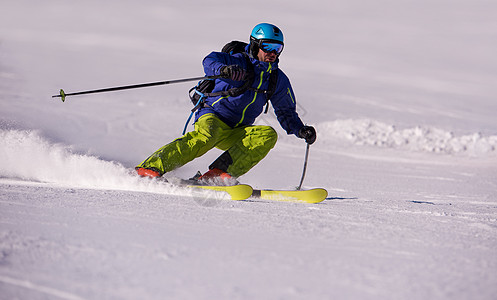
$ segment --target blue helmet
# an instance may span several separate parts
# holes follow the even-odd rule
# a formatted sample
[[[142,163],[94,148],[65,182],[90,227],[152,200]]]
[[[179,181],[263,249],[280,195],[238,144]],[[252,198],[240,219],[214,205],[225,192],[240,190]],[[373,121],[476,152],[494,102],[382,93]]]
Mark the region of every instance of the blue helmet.
[[[253,29],[251,33],[250,40],[266,40],[274,42],[278,42],[282,44],[284,44],[284,39],[283,34],[280,29],[276,26],[268,23],[262,23],[257,25],[253,28]]]
[[[277,26],[267,23],[262,23],[255,26],[252,31],[250,37],[250,47],[249,51],[253,57],[257,57],[257,54],[260,48],[266,51],[276,51],[278,57],[283,49],[284,41],[283,33],[281,31]]]

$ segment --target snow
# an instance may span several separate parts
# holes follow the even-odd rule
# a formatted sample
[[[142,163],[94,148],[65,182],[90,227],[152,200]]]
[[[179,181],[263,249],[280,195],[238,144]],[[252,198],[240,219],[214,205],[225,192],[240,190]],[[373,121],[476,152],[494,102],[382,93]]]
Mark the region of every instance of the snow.
[[[338,120],[319,124],[319,130],[327,134],[322,138],[327,142],[341,142],[348,141],[356,145],[367,145],[407,150],[418,152],[429,152],[445,154],[458,154],[477,157],[495,153],[497,150],[497,136],[484,136],[480,133],[460,136],[455,136],[454,133],[435,128],[417,126],[414,128],[398,129],[393,125],[389,125],[375,120],[363,119],[349,119],[347,120]]]
[[[6,0],[0,15],[0,299],[495,299],[497,288],[497,106],[497,62],[495,58],[497,25],[495,1],[362,0],[290,2],[286,1],[210,2],[119,1],[87,2]],[[157,149],[180,135],[191,108],[187,95],[190,83],[66,98],[66,102],[50,98],[62,88],[67,92],[200,76],[202,57],[233,39],[246,40],[255,23],[271,21],[282,28],[287,42],[279,65],[289,75],[296,93],[300,117],[318,130],[318,141],[311,146],[304,188],[325,187],[330,197],[320,204],[284,203],[258,200],[234,201],[189,192],[162,182],[137,178],[132,168]],[[279,142],[267,157],[240,180],[257,188],[296,188],[302,175],[305,142],[284,133],[271,111],[259,118],[258,124],[271,124],[279,133]],[[167,176],[186,178],[207,167],[221,152],[216,149]]]

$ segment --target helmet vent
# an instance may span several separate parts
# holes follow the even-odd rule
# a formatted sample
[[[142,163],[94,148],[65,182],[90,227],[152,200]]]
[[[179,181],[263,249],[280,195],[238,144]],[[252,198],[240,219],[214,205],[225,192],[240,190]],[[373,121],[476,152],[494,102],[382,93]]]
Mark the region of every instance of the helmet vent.
[[[251,33],[251,39],[258,40],[271,40],[275,42],[278,42],[282,44],[284,43],[283,33],[282,32],[277,26],[267,23],[262,23],[257,25],[253,28],[253,29]]]

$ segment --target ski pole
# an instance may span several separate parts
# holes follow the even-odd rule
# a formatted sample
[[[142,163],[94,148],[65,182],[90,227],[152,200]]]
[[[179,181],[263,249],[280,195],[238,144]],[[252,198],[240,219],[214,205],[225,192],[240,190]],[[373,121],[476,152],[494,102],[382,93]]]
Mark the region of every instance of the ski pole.
[[[306,172],[308,159],[309,153],[310,145],[308,142],[306,149],[304,164],[303,171],[299,186],[298,185],[297,190],[300,190],[302,186]]]
[[[114,87],[92,90],[84,91],[69,93],[65,93],[63,89],[61,89],[59,95],[53,95],[52,98],[60,97],[64,103],[66,96],[78,95],[107,92],[122,90],[140,88],[155,86],[162,85],[178,83],[208,79],[214,79],[222,77],[220,76],[206,76],[204,77],[199,77],[180,79],[170,80],[157,82],[138,84],[123,86]]]

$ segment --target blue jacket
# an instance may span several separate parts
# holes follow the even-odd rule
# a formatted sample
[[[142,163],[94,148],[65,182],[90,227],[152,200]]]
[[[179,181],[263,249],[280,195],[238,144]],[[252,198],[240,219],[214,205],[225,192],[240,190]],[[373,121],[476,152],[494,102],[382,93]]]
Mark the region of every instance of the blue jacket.
[[[296,106],[295,97],[289,79],[278,67],[278,59],[275,63],[262,62],[251,57],[249,57],[255,72],[255,76],[251,87],[261,90],[268,90],[270,72],[279,72],[275,91],[270,100],[278,120],[284,130],[289,134],[293,134],[298,135],[298,131],[304,126],[296,111]],[[201,116],[207,113],[214,113],[224,122],[232,128],[245,125],[252,125],[257,117],[261,114],[266,103],[266,94],[247,89],[247,91],[236,97],[221,96],[211,97],[207,97],[205,101],[206,105],[198,110],[196,114],[196,120]],[[221,67],[228,65],[238,65],[248,71],[247,61],[242,53],[232,54],[221,52],[213,52],[204,58],[203,63],[205,74],[209,76],[219,75]],[[234,87],[239,87],[243,85],[243,81],[233,81],[229,79],[216,79],[215,86],[212,92],[216,92],[228,90]]]

